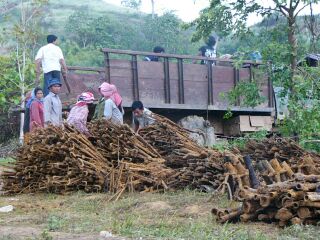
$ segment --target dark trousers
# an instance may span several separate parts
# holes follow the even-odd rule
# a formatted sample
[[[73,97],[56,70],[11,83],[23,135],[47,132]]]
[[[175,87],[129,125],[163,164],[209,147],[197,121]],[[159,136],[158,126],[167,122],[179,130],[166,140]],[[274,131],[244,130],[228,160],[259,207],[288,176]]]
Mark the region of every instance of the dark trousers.
[[[47,96],[49,92],[49,91],[48,87],[51,80],[55,78],[56,79],[58,79],[61,83],[61,72],[59,71],[50,71],[52,72],[44,73],[44,83],[43,90],[44,96]]]

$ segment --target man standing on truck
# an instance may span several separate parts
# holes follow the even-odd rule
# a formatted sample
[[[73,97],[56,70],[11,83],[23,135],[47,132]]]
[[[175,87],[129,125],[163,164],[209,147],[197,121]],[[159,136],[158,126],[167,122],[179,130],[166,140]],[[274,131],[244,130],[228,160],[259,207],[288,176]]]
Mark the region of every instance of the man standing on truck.
[[[36,66],[36,78],[35,85],[38,86],[40,82],[41,66],[44,73],[44,86],[43,88],[45,97],[49,93],[48,88],[49,82],[53,79],[58,79],[60,83],[61,81],[60,77],[62,68],[62,74],[65,81],[66,81],[67,67],[64,60],[63,54],[61,50],[57,45],[57,36],[53,35],[47,35],[47,42],[48,44],[40,48],[35,58]]]
[[[211,58],[215,58],[217,57],[216,50],[216,40],[214,36],[209,36],[206,42],[206,45],[203,46],[199,48],[199,52],[198,56],[206,57]],[[205,60],[201,60],[201,64],[207,64],[207,61]],[[196,61],[193,61],[193,63],[196,63]]]
[[[155,123],[155,119],[152,116],[152,112],[148,109],[144,107],[142,102],[140,101],[134,101],[132,104],[133,120],[134,126],[134,130],[137,134],[138,133],[140,129],[147,126]]]

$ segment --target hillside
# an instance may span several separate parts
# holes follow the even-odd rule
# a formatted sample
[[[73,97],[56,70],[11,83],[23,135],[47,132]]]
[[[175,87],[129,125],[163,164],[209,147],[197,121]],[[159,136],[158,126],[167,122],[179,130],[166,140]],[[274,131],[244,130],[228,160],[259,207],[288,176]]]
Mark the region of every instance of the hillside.
[[[159,45],[165,48],[167,53],[190,54],[197,54],[198,48],[203,44],[202,41],[197,43],[191,43],[191,36],[194,29],[182,30],[180,27],[183,22],[176,16],[171,13],[151,19],[150,15],[131,9],[107,3],[103,0],[92,0],[88,1],[84,0],[49,0],[49,4],[44,7],[44,15],[41,21],[41,28],[39,39],[35,48],[37,49],[46,42],[45,35],[52,33],[58,35],[60,41],[60,45],[68,59],[68,63],[73,65],[92,66],[98,66],[102,64],[102,56],[98,49],[104,47],[148,51],[152,51],[153,47]],[[278,16],[274,15],[251,27],[253,35],[242,39],[228,37],[219,41],[217,50],[218,55],[229,54],[233,54],[238,51],[242,51],[261,50],[270,41],[283,42],[287,41],[285,26],[286,20]],[[18,5],[12,7],[11,11],[7,13],[7,17],[0,17],[0,28],[6,28],[18,19]],[[298,34],[298,42],[307,43],[310,38],[304,22],[304,17],[299,17],[298,22],[299,29]],[[5,53],[9,51],[5,48],[10,44],[10,36],[6,40],[6,46],[0,46],[0,52]],[[264,34],[267,32],[272,32],[277,26],[281,27],[277,34]],[[78,15],[77,20],[70,24],[70,16]],[[83,43],[83,38],[88,38],[88,44]],[[317,22],[320,18],[318,14]],[[277,35],[276,39],[273,37]]]
[[[120,21],[124,20],[128,21],[137,22],[138,16],[141,13],[131,9],[110,4],[102,0],[89,0],[91,1],[83,0],[58,0],[54,1],[50,0],[48,5],[45,7],[46,15],[43,21],[43,26],[48,26],[48,30],[51,32],[55,32],[56,34],[64,36],[66,34],[64,27],[65,26],[69,16],[75,12],[84,10],[88,10],[91,14],[96,16],[109,15],[116,18]]]
[[[166,52],[184,54],[196,54],[200,44],[191,43],[192,30],[182,30],[180,26],[183,22],[173,13],[169,12],[152,19],[150,14],[146,14],[132,9],[107,3],[102,0],[92,0],[88,1],[82,0],[51,0],[43,9],[44,14],[40,22],[39,37],[35,49],[46,43],[45,37],[49,34],[56,34],[60,40],[60,45],[67,59],[69,64],[87,66],[98,66],[102,64],[102,56],[99,50],[103,47],[148,51],[152,51],[155,46],[161,46],[165,48]],[[6,17],[1,19],[0,27],[7,28],[18,19],[18,4],[9,11]],[[10,40],[1,48],[7,47],[7,53]],[[31,55],[35,55],[34,51]]]
[[[257,50],[261,51],[268,44],[272,42],[283,43],[287,43],[287,21],[284,17],[277,15],[273,15],[269,17],[266,17],[260,22],[250,27],[252,34],[242,38],[236,37],[227,37],[223,39],[220,39],[218,52],[221,54],[232,54],[238,51],[246,51]],[[311,36],[307,24],[305,20],[305,16],[298,16],[297,21],[297,31],[296,31],[299,48],[299,55],[303,56],[307,52],[309,51],[308,47],[310,43]],[[315,24],[316,22],[315,32],[320,35],[320,14],[315,15]],[[318,40],[318,49],[320,49],[320,43]]]

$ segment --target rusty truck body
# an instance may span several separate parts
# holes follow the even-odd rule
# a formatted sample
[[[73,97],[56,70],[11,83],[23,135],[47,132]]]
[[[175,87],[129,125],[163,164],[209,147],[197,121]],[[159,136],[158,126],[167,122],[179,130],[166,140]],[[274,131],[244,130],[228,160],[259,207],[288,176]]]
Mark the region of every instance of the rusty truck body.
[[[260,74],[258,80],[254,70],[262,65],[251,61],[244,62],[246,67],[235,68],[232,60],[214,59],[198,56],[168,54],[112,49],[105,48],[101,50],[104,55],[104,67],[69,67],[68,82],[70,86],[70,93],[64,83],[61,96],[62,100],[67,103],[72,103],[82,91],[92,91],[97,99],[99,97],[98,86],[105,81],[116,85],[123,98],[123,108],[129,108],[134,100],[141,100],[145,106],[176,121],[187,115],[201,115],[211,121],[217,134],[233,135],[233,127],[238,125],[241,133],[240,125],[249,131],[257,129],[261,126],[270,127],[274,110],[274,102],[272,84],[266,72]],[[240,97],[235,105],[231,106],[226,99],[221,97],[222,93],[226,93],[233,89],[239,82],[257,80],[261,96],[265,97],[266,101],[260,105],[253,108],[242,106]],[[143,61],[143,56],[154,55],[159,57],[161,61],[155,62]],[[234,112],[234,118],[227,121],[222,118],[226,111]],[[208,64],[193,64],[195,60],[199,62],[204,59]],[[129,110],[127,115],[130,119]]]

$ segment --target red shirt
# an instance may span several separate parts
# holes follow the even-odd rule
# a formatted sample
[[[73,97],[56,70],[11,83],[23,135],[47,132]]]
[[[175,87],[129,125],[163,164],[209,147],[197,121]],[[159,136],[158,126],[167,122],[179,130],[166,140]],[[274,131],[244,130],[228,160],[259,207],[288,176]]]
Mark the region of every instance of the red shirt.
[[[35,100],[34,100],[31,105],[30,108],[30,131],[31,131],[38,127],[44,127],[44,118],[43,107],[43,103],[39,101]]]

